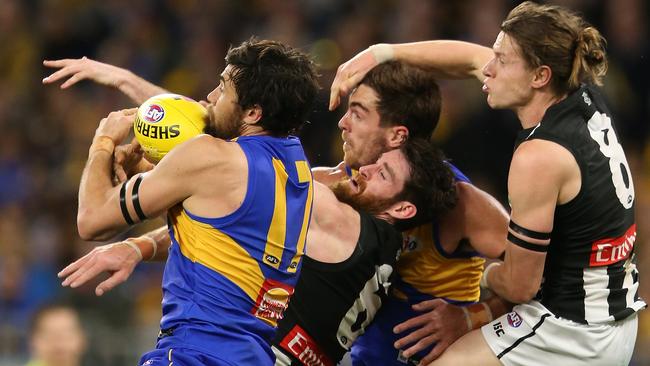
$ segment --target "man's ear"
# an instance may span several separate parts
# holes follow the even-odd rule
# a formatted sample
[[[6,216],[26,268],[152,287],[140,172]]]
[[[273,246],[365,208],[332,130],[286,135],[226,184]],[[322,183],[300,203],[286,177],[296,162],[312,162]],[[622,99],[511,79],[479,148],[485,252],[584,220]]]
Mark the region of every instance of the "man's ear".
[[[416,206],[412,203],[408,201],[400,201],[387,208],[386,212],[389,216],[396,220],[402,220],[411,218],[415,216],[417,212]]]
[[[255,124],[261,119],[263,114],[262,111],[262,107],[257,104],[255,104],[255,105],[251,107],[244,110],[244,123],[249,124]]]
[[[535,70],[531,84],[534,89],[538,89],[550,84],[552,75],[552,70],[547,65],[542,65]]]
[[[409,134],[408,128],[402,125],[397,126],[389,127],[387,139],[388,143],[388,147],[393,148],[397,148],[404,144],[408,138]]]

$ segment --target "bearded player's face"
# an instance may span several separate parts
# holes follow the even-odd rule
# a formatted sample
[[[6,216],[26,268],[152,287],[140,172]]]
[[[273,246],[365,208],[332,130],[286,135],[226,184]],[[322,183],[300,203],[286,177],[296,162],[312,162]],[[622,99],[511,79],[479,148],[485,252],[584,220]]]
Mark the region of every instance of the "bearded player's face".
[[[243,112],[238,103],[238,97],[231,77],[233,70],[233,65],[228,65],[220,75],[220,81],[218,85],[213,91],[208,94],[207,99],[209,103],[208,108],[209,119],[203,132],[222,139],[231,139],[239,136],[241,131]]]
[[[403,190],[410,177],[410,166],[403,153],[397,149],[383,153],[375,163],[362,166],[354,177],[342,179],[331,188],[339,200],[348,204],[357,209],[365,211],[371,214],[380,214],[396,203],[399,195]]]

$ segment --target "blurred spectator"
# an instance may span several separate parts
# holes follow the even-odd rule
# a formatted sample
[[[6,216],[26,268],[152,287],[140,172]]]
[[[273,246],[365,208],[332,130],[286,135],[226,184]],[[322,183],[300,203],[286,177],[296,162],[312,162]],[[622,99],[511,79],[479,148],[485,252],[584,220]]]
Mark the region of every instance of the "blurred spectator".
[[[72,307],[56,304],[50,304],[39,309],[33,316],[29,334],[30,346],[32,357],[26,366],[80,366],[82,357],[86,347],[86,337],[81,325],[79,315]]]

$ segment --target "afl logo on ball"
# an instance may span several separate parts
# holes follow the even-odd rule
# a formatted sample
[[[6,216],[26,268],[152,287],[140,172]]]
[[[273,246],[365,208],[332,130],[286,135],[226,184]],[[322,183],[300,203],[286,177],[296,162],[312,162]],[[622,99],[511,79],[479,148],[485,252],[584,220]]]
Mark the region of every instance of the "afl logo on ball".
[[[518,327],[522,324],[522,320],[518,313],[513,311],[507,315],[507,319],[510,326],[517,328]]]
[[[163,108],[160,106],[155,104],[151,104],[146,112],[144,116],[144,118],[147,122],[154,123],[159,122],[163,118],[165,113]]]

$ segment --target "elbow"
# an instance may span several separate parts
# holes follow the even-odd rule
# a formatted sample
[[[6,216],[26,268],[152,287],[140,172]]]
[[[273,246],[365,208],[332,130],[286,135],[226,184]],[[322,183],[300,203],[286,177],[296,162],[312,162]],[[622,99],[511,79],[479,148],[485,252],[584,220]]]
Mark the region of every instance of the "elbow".
[[[509,292],[506,298],[509,302],[517,304],[526,303],[532,300],[536,295],[539,289],[531,286],[514,286]]]
[[[94,222],[91,213],[82,211],[80,211],[77,216],[77,226],[79,235],[82,240],[87,241],[97,241],[105,240],[109,239],[105,237]]]

